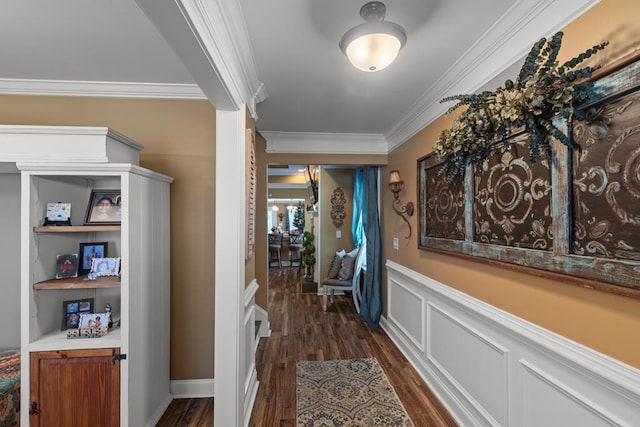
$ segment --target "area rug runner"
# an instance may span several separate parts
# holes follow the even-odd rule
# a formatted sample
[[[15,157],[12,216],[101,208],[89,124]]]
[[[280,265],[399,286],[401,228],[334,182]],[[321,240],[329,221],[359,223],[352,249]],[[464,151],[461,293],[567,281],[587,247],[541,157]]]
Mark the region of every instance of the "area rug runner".
[[[322,361],[297,361],[297,425],[307,427],[336,427],[340,426],[357,427],[372,427],[413,426],[411,421],[397,395],[375,358]]]

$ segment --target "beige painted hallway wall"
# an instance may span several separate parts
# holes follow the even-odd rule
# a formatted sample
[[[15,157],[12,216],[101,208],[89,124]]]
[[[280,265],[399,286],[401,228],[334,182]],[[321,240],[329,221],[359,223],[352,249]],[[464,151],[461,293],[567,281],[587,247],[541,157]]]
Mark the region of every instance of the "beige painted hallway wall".
[[[102,98],[31,96],[0,96],[0,124],[87,126],[107,126],[145,145],[141,155],[141,165],[175,178],[171,188],[171,380],[213,378],[214,354],[214,261],[215,139],[215,110],[208,101],[153,100]]]
[[[321,243],[319,251],[317,255],[318,263],[317,267],[320,285],[327,276],[328,270],[333,259],[335,253],[343,249],[347,252],[353,250],[353,240],[351,230],[351,222],[353,214],[353,192],[355,180],[355,173],[353,168],[346,169],[345,168],[322,168],[322,172],[321,180],[322,186],[319,197],[323,202],[320,218],[320,228],[321,232],[319,236]],[[330,201],[334,190],[338,187],[342,189],[344,193],[346,202],[344,206],[345,216],[342,226],[338,228],[333,223],[331,216],[331,212],[332,206]],[[341,231],[341,237],[337,239],[336,234],[337,229]]]
[[[515,315],[635,367],[640,368],[640,341],[634,338],[640,329],[640,300],[589,289],[555,280],[546,279],[482,263],[417,249],[417,214],[411,220],[415,233],[409,242],[401,238],[399,251],[392,250],[392,236],[404,236],[406,225],[390,210],[391,193],[383,190],[384,242],[385,257]],[[604,0],[566,28],[560,63],[604,40],[611,40],[612,46],[600,60],[612,60],[640,46],[640,29],[636,20],[640,13],[640,2],[632,0]],[[440,131],[451,126],[453,117],[443,117],[433,123],[389,155],[389,166],[383,174],[382,186],[387,187],[389,169],[399,169],[407,186],[401,197],[403,204],[408,200],[417,201],[417,159],[431,152]]]

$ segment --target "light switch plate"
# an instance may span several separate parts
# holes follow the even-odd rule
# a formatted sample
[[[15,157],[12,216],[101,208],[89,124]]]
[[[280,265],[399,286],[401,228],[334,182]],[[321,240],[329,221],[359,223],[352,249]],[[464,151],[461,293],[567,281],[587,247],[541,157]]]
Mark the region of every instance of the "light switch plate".
[[[399,246],[399,239],[396,237],[394,237],[393,240],[393,248],[394,250],[398,250]]]
[[[336,230],[336,238],[341,238],[341,230]]]

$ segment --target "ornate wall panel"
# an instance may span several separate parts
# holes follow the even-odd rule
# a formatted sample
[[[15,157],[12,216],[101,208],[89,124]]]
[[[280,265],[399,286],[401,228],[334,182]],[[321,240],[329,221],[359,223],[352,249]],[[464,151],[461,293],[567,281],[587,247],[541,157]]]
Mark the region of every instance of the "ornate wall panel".
[[[474,168],[474,196],[473,213],[475,234],[473,239],[478,242],[534,249],[549,250],[553,248],[551,205],[551,193],[552,189],[550,164],[548,160],[531,162],[529,158],[528,140],[527,135],[521,134],[511,138],[505,148],[500,148],[492,152],[480,168]]]
[[[573,187],[574,197],[574,239],[572,252],[581,255],[609,258],[640,260],[640,92],[636,92],[588,109],[588,120],[577,122],[574,127],[574,138],[581,148],[574,153]]]
[[[464,240],[465,236],[465,231],[464,212],[465,208],[464,189],[464,184],[462,176],[449,183],[446,181],[445,177],[438,174],[439,167],[431,167],[427,168],[423,166],[425,170],[424,178],[425,182],[421,187],[422,191],[421,198],[425,201],[424,220],[424,225],[422,228],[428,237],[458,240]]]
[[[446,252],[488,262],[510,264],[517,269],[627,296],[640,297],[640,62],[638,53],[600,73],[595,82],[601,97],[585,108],[586,119],[564,126],[566,133],[572,136],[577,148],[571,149],[556,141],[551,160],[529,161],[528,134],[514,132],[506,144],[500,143],[479,168],[467,165],[463,175],[450,182],[439,174],[441,164],[432,153],[418,160],[419,248]]]

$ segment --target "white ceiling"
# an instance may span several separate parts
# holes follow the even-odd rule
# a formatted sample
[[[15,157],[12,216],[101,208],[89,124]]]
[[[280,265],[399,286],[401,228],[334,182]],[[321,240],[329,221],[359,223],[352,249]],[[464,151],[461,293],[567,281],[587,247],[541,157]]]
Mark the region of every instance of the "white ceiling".
[[[375,73],[362,72],[353,67],[338,47],[339,40],[346,31],[361,22],[359,11],[365,0],[350,1],[340,0],[305,1],[291,0],[266,1],[262,0],[241,0],[244,13],[259,72],[269,97],[258,106],[259,125],[262,130],[277,131],[348,133],[386,133],[459,57],[513,4],[515,0],[384,0],[387,7],[386,20],[400,24],[407,31],[407,43],[394,63],[386,69]]]
[[[4,2],[0,18],[0,93],[74,93],[74,87],[87,96],[113,83],[120,83],[118,95],[130,88],[132,93],[148,84],[154,84],[154,97],[166,90],[169,97],[213,98],[201,70],[191,58],[200,54],[199,64],[213,63],[211,74],[215,79],[235,69],[220,67],[230,56],[218,58],[193,51],[193,46],[176,42],[176,19],[182,19],[176,5],[192,5],[219,10],[238,10],[241,19],[227,23],[234,33],[248,35],[250,61],[243,61],[262,87],[259,99],[266,95],[266,99],[257,104],[257,128],[264,133],[380,134],[392,145],[402,142],[442,112],[446,105],[433,110],[439,99],[457,89],[476,90],[483,85],[502,83],[485,77],[519,62],[534,41],[567,23],[595,0],[573,0],[571,7],[561,0],[386,0],[387,20],[400,24],[407,31],[407,43],[391,67],[376,73],[364,73],[352,67],[337,46],[342,34],[360,22],[359,10],[364,0],[179,0],[27,0]],[[210,25],[211,38],[215,41],[220,28]],[[216,14],[210,13],[211,22],[221,22]],[[181,95],[174,94],[177,86]]]

